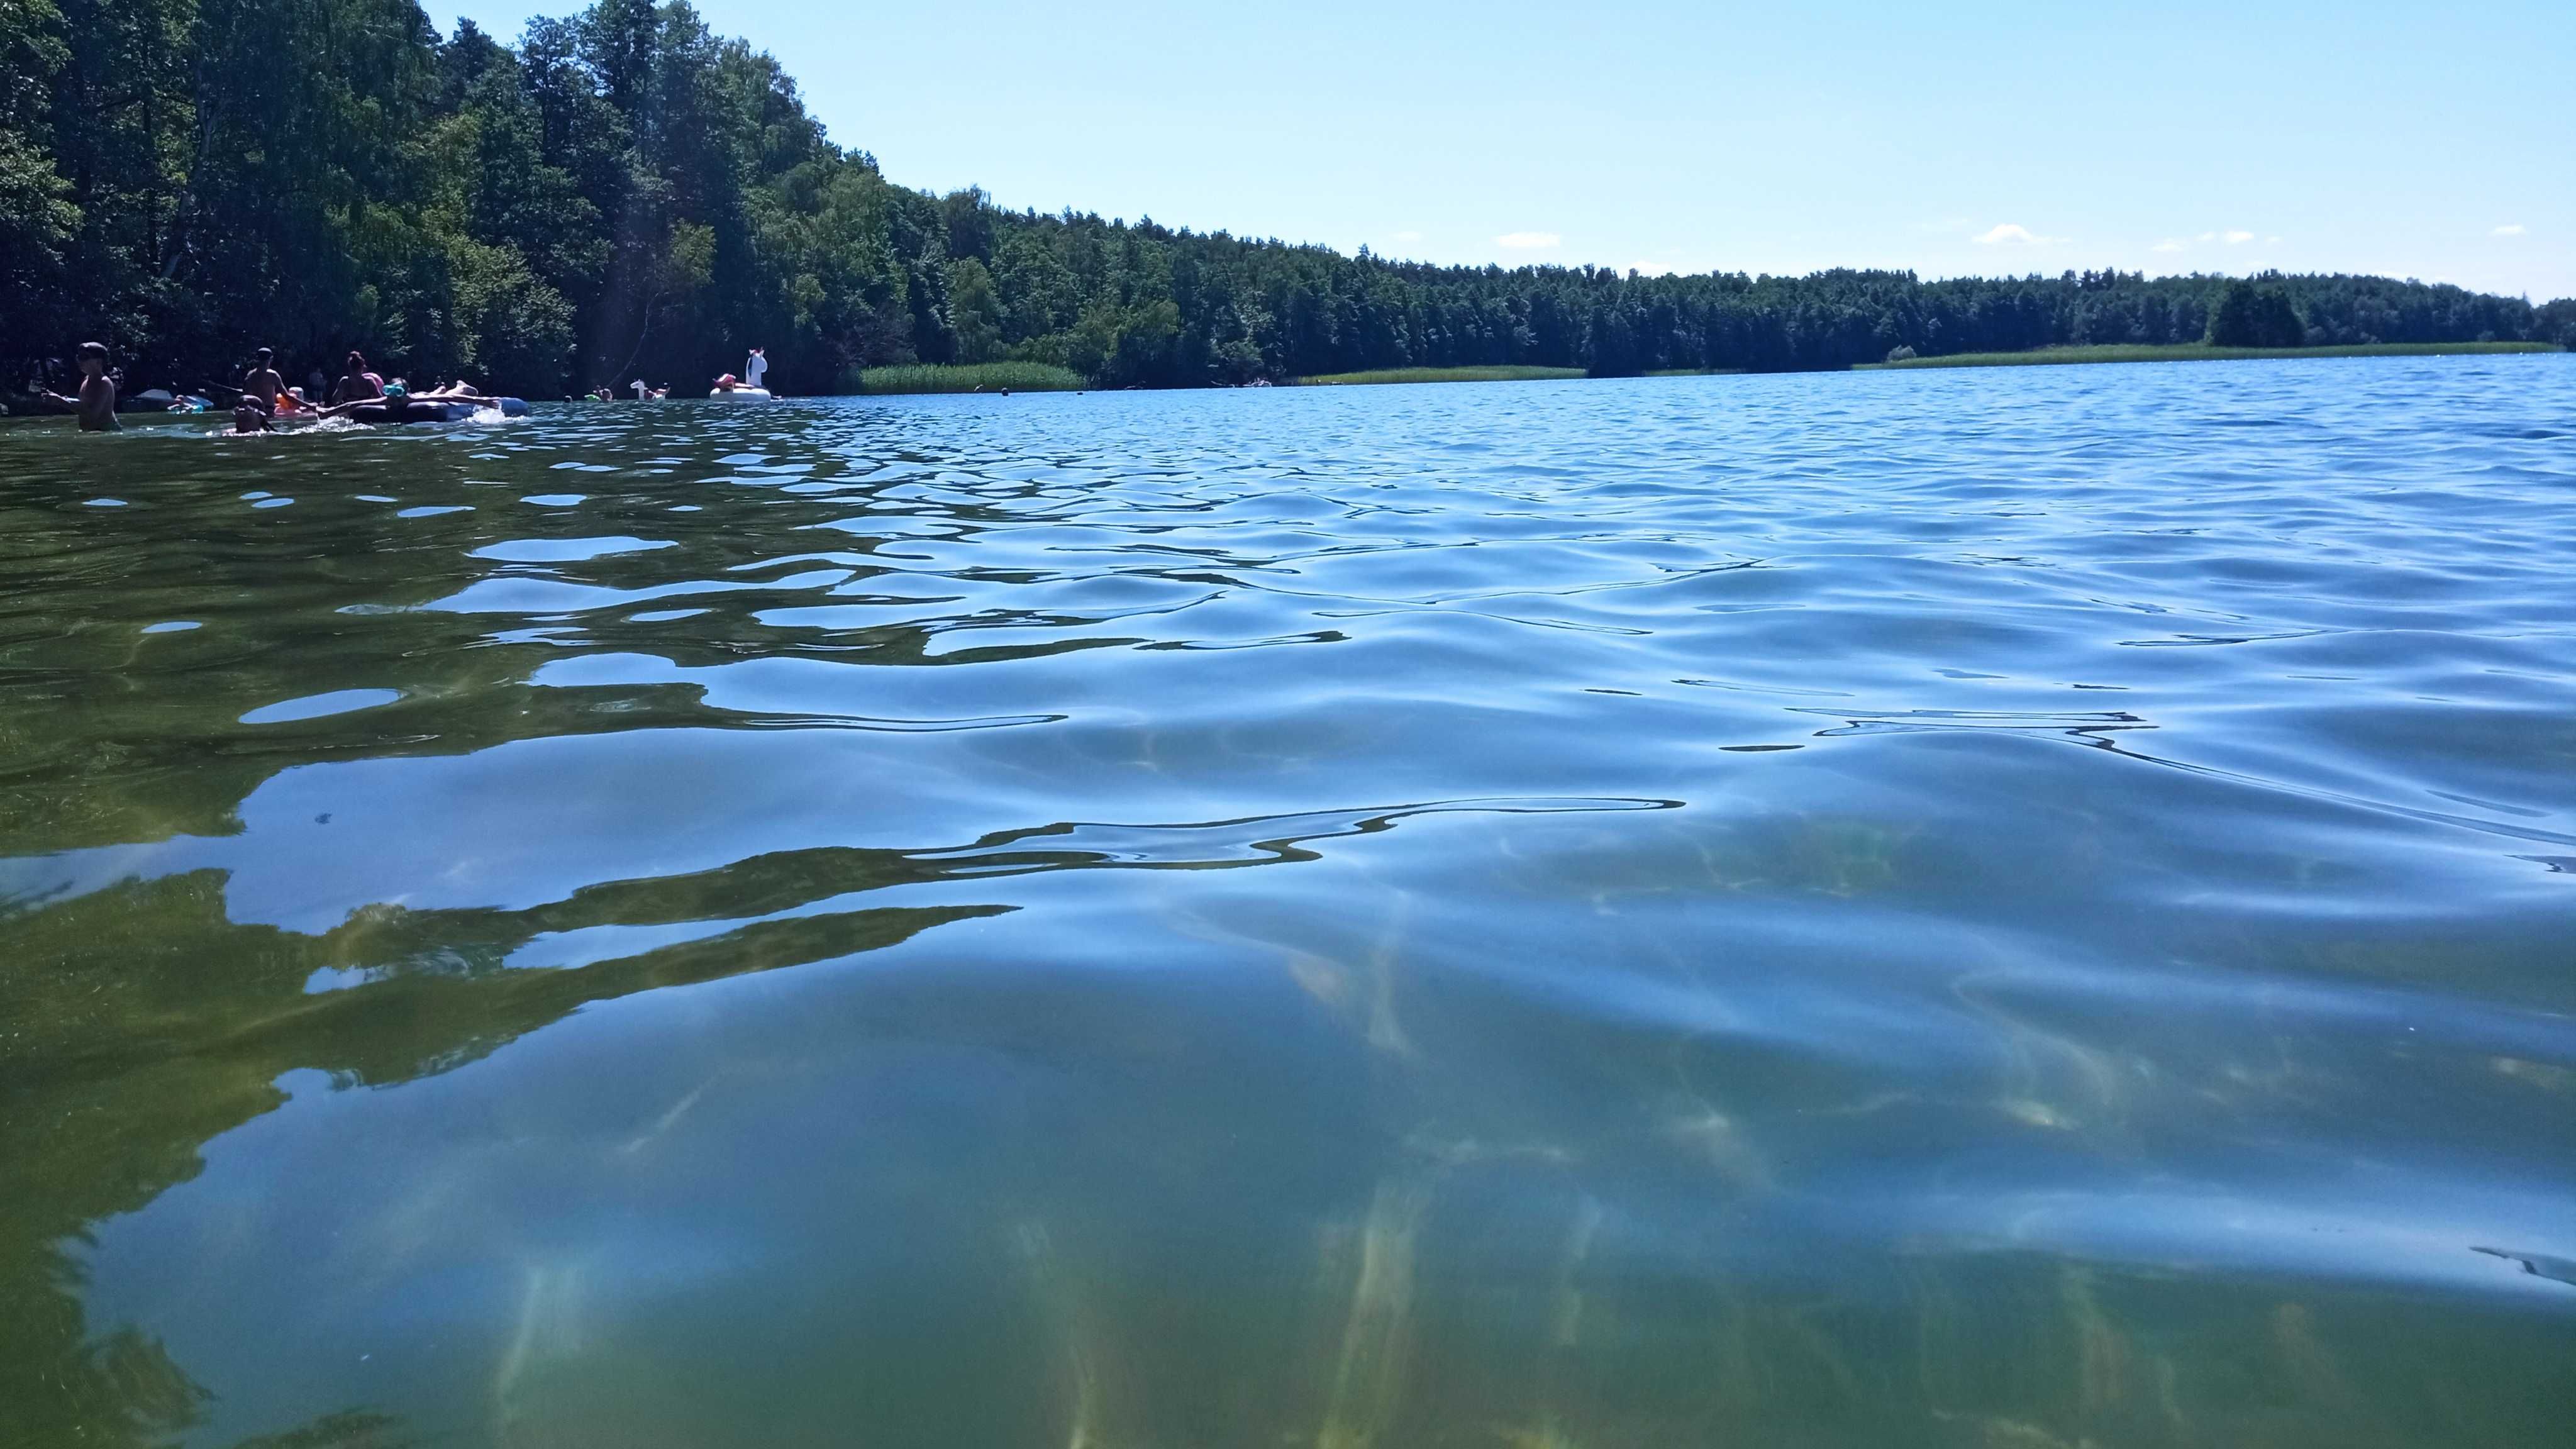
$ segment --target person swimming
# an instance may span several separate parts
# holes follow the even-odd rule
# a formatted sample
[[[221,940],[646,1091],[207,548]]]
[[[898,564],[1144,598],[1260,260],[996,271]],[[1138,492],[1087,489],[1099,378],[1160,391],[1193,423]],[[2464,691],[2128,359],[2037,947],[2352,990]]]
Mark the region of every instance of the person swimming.
[[[238,435],[271,432],[270,413],[255,393],[245,392],[237,399],[233,412],[233,433]]]

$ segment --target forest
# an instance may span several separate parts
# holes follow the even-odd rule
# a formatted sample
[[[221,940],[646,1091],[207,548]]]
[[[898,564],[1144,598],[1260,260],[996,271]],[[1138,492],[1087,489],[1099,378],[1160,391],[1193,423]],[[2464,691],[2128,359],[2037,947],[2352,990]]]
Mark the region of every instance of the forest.
[[[1444,267],[1087,214],[1003,210],[977,189],[936,196],[887,180],[873,157],[830,140],[776,60],[713,33],[685,0],[600,0],[575,17],[537,20],[511,45],[466,24],[442,36],[414,0],[0,0],[0,368],[31,370],[91,337],[109,343],[136,384],[233,377],[254,345],[276,347],[291,376],[359,348],[384,369],[544,397],[640,377],[694,387],[762,344],[785,391],[851,391],[864,367],[1012,361],[1062,365],[1099,387],[1229,385],[1376,369],[1523,365],[1622,375],[1656,370],[1831,370],[1887,358],[2079,345],[2201,342],[2221,309],[2272,345],[2576,340],[2576,299],[2546,304],[2373,276],[2164,277],[2109,271],[1925,282],[1909,272],[1833,270],[1806,276],[1643,276],[1590,267]]]

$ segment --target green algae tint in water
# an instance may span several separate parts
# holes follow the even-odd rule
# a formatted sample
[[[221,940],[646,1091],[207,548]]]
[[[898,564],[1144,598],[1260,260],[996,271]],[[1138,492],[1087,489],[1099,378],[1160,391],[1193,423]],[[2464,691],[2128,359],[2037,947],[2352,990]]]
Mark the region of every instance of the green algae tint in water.
[[[0,436],[0,1442],[11,1445],[1766,1446],[2527,1446],[2576,1441],[2576,361],[2545,356],[1250,393],[550,408],[505,427],[229,440],[189,427]]]

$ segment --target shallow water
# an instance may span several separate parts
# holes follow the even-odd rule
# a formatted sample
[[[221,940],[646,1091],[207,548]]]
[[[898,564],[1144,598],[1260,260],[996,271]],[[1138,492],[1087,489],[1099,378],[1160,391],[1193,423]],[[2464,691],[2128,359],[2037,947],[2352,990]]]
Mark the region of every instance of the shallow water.
[[[0,1442],[590,1445],[1213,1446],[2540,1445],[2576,1432],[2576,357],[2498,357],[1251,392],[553,408],[507,426],[232,441],[179,425],[83,439],[52,426],[0,432]]]

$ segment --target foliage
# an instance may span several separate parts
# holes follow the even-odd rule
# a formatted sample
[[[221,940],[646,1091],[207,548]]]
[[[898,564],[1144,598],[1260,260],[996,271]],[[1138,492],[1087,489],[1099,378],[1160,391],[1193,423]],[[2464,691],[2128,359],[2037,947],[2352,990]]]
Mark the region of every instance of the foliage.
[[[2213,347],[2240,348],[2294,348],[2307,344],[2307,328],[2286,290],[2277,284],[2245,280],[2227,282],[2211,312],[2204,340]]]
[[[2537,309],[2532,333],[2535,337],[2576,350],[2576,299],[2558,299]]]
[[[50,114],[51,92],[69,56],[62,38],[62,17],[52,0],[0,0],[0,337],[26,335],[58,321],[46,304],[60,295],[60,269],[81,225],[82,215],[69,199],[70,188],[54,163]]]
[[[692,390],[762,344],[786,392],[856,386],[870,368],[1021,363],[1068,369],[1093,386],[1196,386],[1396,371],[1509,368],[1611,374],[1844,368],[1911,350],[1922,358],[2056,346],[2160,346],[2253,336],[2261,346],[2576,340],[2576,309],[2370,276],[2162,277],[2112,271],[1926,282],[1907,272],[1642,277],[1589,267],[1436,267],[1078,213],[1009,212],[973,188],[938,197],[888,183],[871,156],[831,143],[776,60],[713,33],[685,0],[598,0],[577,16],[536,19],[512,47],[466,23],[442,38],[414,0],[0,0],[0,367],[95,336],[121,349],[132,382],[200,382],[237,371],[250,346],[273,345],[298,373],[353,346],[412,378],[461,376],[533,396],[644,377]]]
[[[955,338],[954,355],[960,364],[976,365],[994,362],[1003,352],[1002,328],[1003,318],[999,295],[988,268],[971,254],[950,262],[947,273],[950,326]]]

